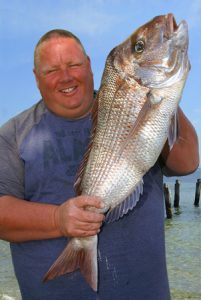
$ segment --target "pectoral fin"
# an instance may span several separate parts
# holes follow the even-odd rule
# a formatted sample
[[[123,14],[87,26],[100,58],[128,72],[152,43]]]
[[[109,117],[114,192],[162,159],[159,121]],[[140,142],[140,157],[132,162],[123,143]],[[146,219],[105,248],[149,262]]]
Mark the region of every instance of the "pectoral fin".
[[[114,208],[108,211],[106,215],[105,221],[106,223],[110,223],[116,221],[123,216],[128,213],[128,211],[133,209],[136,205],[140,198],[140,196],[143,192],[143,180],[141,180],[136,187],[133,193],[130,194],[124,201]]]
[[[134,137],[139,129],[139,128],[144,121],[146,117],[147,113],[148,113],[152,106],[152,104],[148,97],[147,99],[139,113],[137,118],[130,131],[127,137],[123,143],[122,142],[122,147],[121,147],[119,152],[119,156],[121,156],[124,150],[130,141],[134,139]]]
[[[176,111],[171,120],[171,123],[169,128],[168,137],[168,142],[170,150],[171,150],[174,144],[178,138],[179,134],[179,128],[178,124],[177,111]]]

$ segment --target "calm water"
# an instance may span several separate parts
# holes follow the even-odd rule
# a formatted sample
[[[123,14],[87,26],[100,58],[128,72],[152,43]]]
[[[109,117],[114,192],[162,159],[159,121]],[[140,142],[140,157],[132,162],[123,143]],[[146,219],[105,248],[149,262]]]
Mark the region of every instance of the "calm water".
[[[201,178],[201,173],[199,169],[195,174],[180,179],[180,188],[181,192],[180,199],[180,210],[175,212],[173,209],[173,219],[165,221],[166,242],[168,270],[170,286],[171,290],[172,300],[184,300],[188,299],[197,300],[201,300],[201,217],[201,208],[195,208],[193,204],[194,202],[196,178]],[[10,255],[8,243],[0,241],[0,300],[1,300],[3,295],[7,295],[11,296],[16,300],[21,300],[19,291],[13,271]],[[174,198],[174,178],[170,179],[165,178],[165,181],[168,185],[171,193],[173,203]],[[200,200],[200,207],[201,205],[201,198]],[[155,299],[147,299],[151,300]]]
[[[201,300],[201,208],[194,208],[195,184],[189,183],[181,183],[180,190],[181,190],[180,199],[180,211],[171,210],[174,212],[172,220],[166,220],[165,225],[166,231],[166,244],[167,260],[169,279],[171,289],[172,299],[199,299]],[[172,192],[172,203],[174,200],[174,184],[168,184]],[[200,207],[201,205],[201,198],[200,200]]]

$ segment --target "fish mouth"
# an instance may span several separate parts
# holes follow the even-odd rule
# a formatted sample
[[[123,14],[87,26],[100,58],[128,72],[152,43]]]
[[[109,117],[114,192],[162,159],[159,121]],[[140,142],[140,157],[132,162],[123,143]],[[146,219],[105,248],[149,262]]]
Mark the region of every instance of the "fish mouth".
[[[188,58],[187,52],[188,48],[188,27],[186,21],[182,21],[177,25],[174,15],[170,13],[166,15],[155,17],[155,28],[158,29],[159,38],[158,49],[161,49],[158,52],[158,58],[156,59],[157,50],[153,47],[154,51],[150,51],[149,55],[149,59],[144,61],[140,62],[140,74],[139,76],[141,80],[142,84],[150,88],[162,88],[170,86],[174,84],[175,82],[180,81],[183,76],[185,76],[190,69],[190,64]],[[150,53],[152,54],[151,59],[150,58]]]
[[[187,21],[183,20],[177,25],[173,15],[169,14],[168,17],[170,21],[169,22],[171,29],[169,30],[173,30],[172,33],[172,41],[176,48],[187,55],[188,46],[189,42],[188,29]]]
[[[167,25],[168,30],[170,34],[173,34],[176,30],[177,32],[178,27],[179,27],[176,22],[175,18],[173,14],[170,13],[166,15]]]
[[[161,29],[163,33],[163,41],[167,40],[172,39],[173,36],[177,34],[181,25],[184,21],[183,21],[178,25],[174,16],[172,13],[170,13],[164,16],[166,17],[164,18],[160,21],[164,24]],[[162,17],[164,17],[163,15]]]
[[[171,13],[169,13],[169,14],[156,17],[155,16],[156,23],[158,23],[159,28],[161,25],[161,38],[162,38],[161,42],[163,42],[169,40],[170,40],[179,34],[180,31],[186,31],[187,24],[186,23],[184,20],[177,24],[176,20],[173,14]]]
[[[167,14],[165,20],[166,18],[166,29],[164,33],[164,39],[166,34],[167,35],[166,38],[169,39],[173,39],[174,42],[178,47],[179,43],[183,48],[185,45],[188,45],[188,27],[186,21],[183,20],[177,25],[174,15],[170,13],[171,14]],[[176,39],[179,41],[175,42],[175,40]]]

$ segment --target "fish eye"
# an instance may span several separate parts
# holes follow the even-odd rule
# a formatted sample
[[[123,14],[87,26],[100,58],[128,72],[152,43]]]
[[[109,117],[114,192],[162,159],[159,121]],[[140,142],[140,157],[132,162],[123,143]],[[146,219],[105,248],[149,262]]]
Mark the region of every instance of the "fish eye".
[[[142,53],[144,51],[145,45],[144,41],[142,40],[138,40],[135,45],[134,48],[136,53],[137,52],[138,53]]]

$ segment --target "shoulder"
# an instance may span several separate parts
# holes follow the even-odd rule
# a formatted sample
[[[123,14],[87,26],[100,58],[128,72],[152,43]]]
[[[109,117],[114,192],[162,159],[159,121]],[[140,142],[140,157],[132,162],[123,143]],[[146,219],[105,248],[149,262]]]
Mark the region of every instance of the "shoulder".
[[[35,124],[39,122],[42,116],[46,111],[46,108],[43,101],[42,100],[37,103],[28,109],[25,110],[19,114],[9,120],[1,127],[0,128],[0,138],[10,143],[20,143],[21,141]]]

